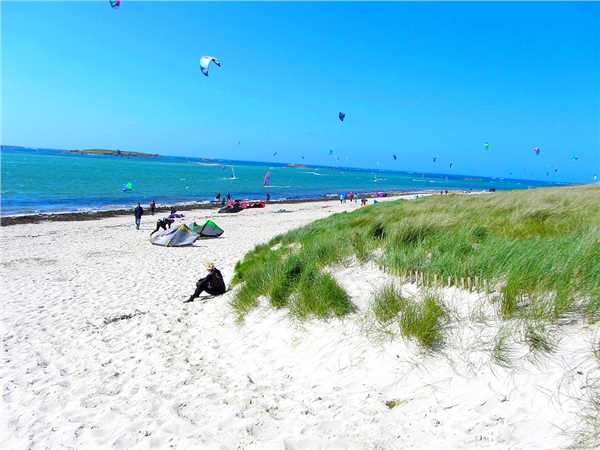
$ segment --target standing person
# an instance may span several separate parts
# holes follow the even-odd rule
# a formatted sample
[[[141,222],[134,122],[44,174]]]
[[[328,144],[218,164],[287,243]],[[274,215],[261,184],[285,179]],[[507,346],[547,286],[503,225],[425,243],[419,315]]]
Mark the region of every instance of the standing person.
[[[154,215],[155,213],[156,208],[156,204],[154,200],[152,200],[150,204],[150,207],[151,215]]]
[[[222,197],[221,200],[221,206],[222,208],[225,207],[226,201],[225,197]]]
[[[354,195],[352,191],[350,193],[349,191],[348,198],[349,202],[352,203],[353,201]]]
[[[221,272],[217,269],[213,263],[208,263],[206,267],[208,272],[207,276],[198,280],[195,291],[184,303],[192,302],[195,299],[204,291],[212,295],[223,295],[226,291],[226,287]]]
[[[227,202],[231,201],[231,195],[229,192],[227,195]]]
[[[136,229],[139,230],[140,225],[141,221],[141,218],[143,214],[143,209],[140,204],[139,202],[134,210],[134,214],[135,218]]]
[[[270,193],[267,192],[266,195],[266,202],[269,202],[270,200]]]
[[[339,197],[340,203],[341,205],[344,201],[344,193],[340,193]]]
[[[219,192],[218,192],[215,197],[215,204],[218,206],[220,202],[221,197],[221,193]]]

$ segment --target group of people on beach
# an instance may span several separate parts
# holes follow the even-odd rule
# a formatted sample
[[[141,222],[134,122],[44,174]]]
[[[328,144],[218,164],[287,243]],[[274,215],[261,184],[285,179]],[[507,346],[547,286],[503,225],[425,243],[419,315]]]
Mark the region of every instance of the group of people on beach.
[[[208,274],[197,281],[195,291],[184,303],[192,302],[200,296],[204,292],[214,296],[221,295],[226,292],[226,286],[222,274],[211,261],[206,267]],[[176,208],[171,208],[169,216],[157,220],[156,227],[150,234],[151,236],[161,229],[165,230],[170,229],[176,218],[184,216],[177,213]],[[346,203],[347,199],[350,203],[356,202],[359,197],[362,206],[366,205],[367,199],[365,195],[356,195],[352,192],[340,193],[340,203]],[[216,206],[226,207],[228,205],[233,205],[235,201],[232,198],[230,193],[223,197],[220,192],[215,195],[215,202]],[[144,214],[144,209],[139,202],[134,209],[134,213],[136,229],[139,230],[141,223],[141,219]],[[156,211],[156,203],[153,199],[149,205],[151,215],[154,215]],[[270,195],[266,192],[266,201],[270,201]]]
[[[367,198],[365,194],[356,194],[356,195],[351,191],[347,193],[344,192],[340,193],[339,198],[341,204],[345,204],[346,202],[347,201],[351,203],[356,203],[360,198],[361,206],[366,206],[367,204]]]
[[[222,208],[226,206],[226,204],[230,203],[232,200],[231,194],[229,193],[228,192],[226,196],[221,196],[221,192],[218,192],[215,196],[214,203],[215,201],[215,206],[219,206]]]
[[[193,302],[203,291],[214,296],[221,295],[226,292],[226,288],[222,274],[211,261],[206,266],[208,272],[206,276],[200,279],[196,284],[196,288],[194,292],[184,303]],[[156,224],[156,228],[150,233],[150,237],[161,228],[164,230],[170,229],[176,218],[184,216],[178,213],[176,209],[172,206],[169,216],[159,219]],[[134,209],[134,213],[136,229],[139,230],[141,223],[141,219],[144,214],[144,210],[139,202]],[[153,199],[149,205],[150,212],[154,216],[156,209],[156,203]],[[227,194],[228,201],[231,201],[231,195]]]
[[[228,192],[226,196],[222,196],[220,192],[215,194],[214,202],[215,206],[223,208],[228,207],[233,207],[235,203],[240,201],[238,200],[233,200],[231,194]],[[266,203],[270,201],[270,193],[266,192],[265,196]]]

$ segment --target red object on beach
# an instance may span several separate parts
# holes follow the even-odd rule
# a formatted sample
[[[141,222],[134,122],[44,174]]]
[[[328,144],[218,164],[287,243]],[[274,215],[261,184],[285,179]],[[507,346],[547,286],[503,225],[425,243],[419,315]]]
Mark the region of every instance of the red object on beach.
[[[267,205],[265,201],[244,201],[240,203],[242,209],[257,208],[263,208]]]

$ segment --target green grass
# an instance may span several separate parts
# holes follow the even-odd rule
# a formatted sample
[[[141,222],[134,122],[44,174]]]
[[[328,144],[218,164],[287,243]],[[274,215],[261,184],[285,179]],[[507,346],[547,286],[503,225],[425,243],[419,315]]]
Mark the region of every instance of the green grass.
[[[532,321],[527,321],[525,324],[525,338],[531,353],[550,353],[554,351],[556,347],[555,343],[554,343],[547,326],[540,322]]]
[[[401,311],[403,311],[406,307],[407,300],[403,298],[400,292],[395,289],[393,285],[387,285],[380,291],[376,295],[372,306],[372,310],[377,321],[382,325],[386,325],[397,319]]]
[[[339,287],[331,275],[323,272],[323,268],[340,260],[339,248],[334,242],[321,240],[309,241],[299,249],[287,240],[277,238],[268,245],[259,246],[242,261],[237,264],[233,281],[233,285],[242,284],[233,301],[233,305],[238,314],[238,318],[242,319],[253,307],[257,306],[259,295],[268,297],[272,306],[276,308],[288,307],[292,314],[301,319],[313,316],[320,318],[341,317],[354,311],[355,307],[344,290]],[[272,250],[277,244],[281,244],[276,250]]]
[[[373,314],[378,323],[384,326],[398,324],[402,336],[415,339],[424,349],[436,351],[443,345],[443,327],[449,318],[441,301],[432,294],[427,294],[420,301],[403,297],[401,293],[392,286],[386,286],[376,294],[372,307]]]
[[[416,339],[420,345],[429,350],[438,350],[443,344],[443,335],[442,328],[447,319],[447,315],[440,300],[431,295],[427,295],[421,302],[409,302],[402,313],[400,323],[402,335]]]
[[[300,319],[316,316],[317,318],[338,317],[342,317],[350,313],[355,311],[355,307],[344,290],[340,288],[332,276],[327,273],[323,273],[313,266],[304,271],[299,281],[297,293],[293,300],[290,310],[293,315]]]
[[[600,186],[582,186],[507,192],[475,196],[454,195],[425,197],[414,201],[384,202],[348,213],[337,214],[277,237],[268,244],[256,247],[236,267],[234,283],[241,285],[233,304],[241,318],[256,305],[256,299],[262,295],[269,297],[274,307],[288,307],[300,317],[314,315],[320,317],[342,316],[355,310],[332,279],[318,275],[325,268],[355,256],[359,261],[370,260],[378,249],[378,261],[386,271],[400,275],[417,270],[427,275],[428,280],[437,279],[476,277],[499,292],[500,313],[503,319],[533,319],[551,322],[571,313],[581,314],[593,321],[600,319]],[[311,282],[322,297],[311,294]]]
[[[510,368],[512,364],[513,354],[512,348],[510,342],[510,331],[506,328],[501,328],[496,337],[492,354],[494,362],[498,365],[506,368]]]

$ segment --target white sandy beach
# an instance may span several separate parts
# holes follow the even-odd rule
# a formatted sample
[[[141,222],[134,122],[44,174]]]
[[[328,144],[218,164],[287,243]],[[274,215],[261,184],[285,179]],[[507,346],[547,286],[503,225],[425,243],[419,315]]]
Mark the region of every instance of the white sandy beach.
[[[203,262],[212,260],[230,282],[235,264],[247,251],[281,233],[338,212],[360,207],[332,201],[289,205],[273,205],[228,216],[205,210],[185,211],[187,223],[211,217],[226,231],[221,239],[197,241],[192,248],[165,248],[151,245],[147,237],[157,219],[145,216],[138,232],[130,216],[78,222],[50,222],[1,228],[1,292],[0,335],[2,342],[0,430],[0,449],[86,448],[309,449],[504,448],[543,449],[562,448],[572,444],[590,379],[600,371],[591,351],[600,336],[600,328],[577,321],[563,325],[555,353],[528,358],[525,347],[514,347],[515,363],[509,370],[492,363],[490,350],[498,328],[492,303],[482,295],[448,288],[441,293],[455,318],[448,331],[448,345],[438,354],[424,355],[412,341],[385,338],[372,330],[366,310],[374,292],[390,280],[409,293],[417,293],[416,285],[402,285],[370,263],[333,269],[338,282],[345,287],[360,311],[343,320],[295,322],[284,311],[261,305],[239,325],[230,305],[233,291],[217,298],[183,304],[205,271]],[[283,208],[291,212],[274,213]]]

